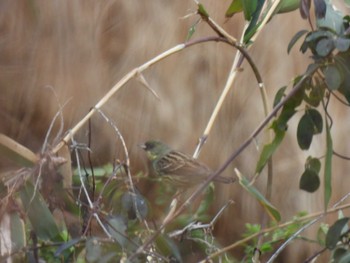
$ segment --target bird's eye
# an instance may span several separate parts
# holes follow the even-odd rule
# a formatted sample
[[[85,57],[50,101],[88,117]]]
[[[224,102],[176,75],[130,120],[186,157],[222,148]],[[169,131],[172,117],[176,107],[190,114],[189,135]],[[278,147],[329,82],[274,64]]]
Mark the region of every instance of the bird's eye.
[[[146,150],[150,150],[155,147],[154,146],[154,145],[150,143],[145,143],[146,149]]]

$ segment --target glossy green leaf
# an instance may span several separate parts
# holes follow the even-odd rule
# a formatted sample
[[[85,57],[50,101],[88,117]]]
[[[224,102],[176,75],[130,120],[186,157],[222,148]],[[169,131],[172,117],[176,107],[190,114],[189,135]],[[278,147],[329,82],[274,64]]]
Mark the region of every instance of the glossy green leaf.
[[[226,17],[231,17],[236,13],[241,12],[243,10],[242,1],[243,0],[232,0],[231,4],[230,5],[225,14]]]
[[[44,200],[41,195],[38,191],[34,192],[34,188],[32,184],[28,183],[20,190],[20,197],[24,207],[29,220],[36,234],[40,239],[44,240],[59,241],[63,241],[60,237],[58,228],[53,216]]]
[[[309,31],[306,30],[301,30],[295,34],[289,43],[288,46],[287,50],[288,54],[289,54],[292,48],[299,39]]]
[[[316,51],[319,56],[324,57],[328,56],[333,50],[335,48],[333,39],[329,38],[323,38],[317,42],[316,47]]]
[[[333,145],[332,138],[330,132],[330,128],[326,120],[326,155],[325,160],[324,181],[324,195],[325,197],[324,201],[325,211],[327,208],[331,197],[332,191],[331,177],[332,171],[332,165],[333,149]]]
[[[349,219],[347,216],[336,221],[329,229],[326,236],[326,247],[331,250],[333,250],[336,246],[338,242],[339,241],[340,241],[343,229],[347,226]]]
[[[242,3],[243,10],[245,19],[247,21],[251,21],[253,14],[256,10],[258,5],[258,0],[243,0]]]
[[[248,5],[252,7],[252,10],[254,7],[254,11],[250,14],[250,18],[248,20],[246,16],[245,15],[246,20],[250,22],[244,33],[243,43],[248,44],[249,44],[251,39],[254,35],[261,24],[263,18],[260,18],[260,14],[262,10],[265,0],[250,0],[248,1],[243,1],[243,8],[245,11],[244,6]]]
[[[307,150],[310,146],[314,135],[322,132],[323,124],[322,116],[320,114],[317,110],[313,109],[308,109],[302,117],[299,122],[297,129],[297,138],[299,147],[303,150]]]
[[[315,171],[317,173],[319,173],[321,168],[321,163],[319,159],[317,158],[313,158],[310,156],[309,156],[306,162],[306,166],[305,164],[306,169],[309,169]]]
[[[306,169],[302,175],[300,179],[299,186],[299,188],[303,190],[311,193],[316,191],[319,188],[320,184],[320,180],[318,175],[315,171],[310,169]]]
[[[333,65],[330,65],[326,67],[323,72],[325,76],[325,80],[327,85],[330,90],[336,90],[339,88],[343,81],[343,79],[342,75],[339,70],[337,66]]]
[[[297,9],[299,9],[298,8],[300,4],[300,0],[281,0],[279,6],[277,8],[277,13],[285,13],[293,11]]]
[[[254,186],[250,184],[249,180],[245,177],[236,169],[235,170],[235,171],[239,180],[240,185],[250,194],[255,198],[256,198],[259,203],[263,206],[265,210],[268,214],[273,220],[280,221],[281,217],[279,211],[262,195]]]
[[[327,1],[326,6],[327,11],[326,12],[325,17],[320,19],[317,19],[317,27],[319,28],[321,27],[328,28],[334,31],[338,34],[342,34],[344,31],[343,16],[341,12],[335,9],[334,5],[329,1]]]
[[[311,32],[306,36],[305,41],[308,42],[313,42],[319,40],[321,38],[330,38],[330,39],[335,35],[330,32],[326,30],[320,30]]]

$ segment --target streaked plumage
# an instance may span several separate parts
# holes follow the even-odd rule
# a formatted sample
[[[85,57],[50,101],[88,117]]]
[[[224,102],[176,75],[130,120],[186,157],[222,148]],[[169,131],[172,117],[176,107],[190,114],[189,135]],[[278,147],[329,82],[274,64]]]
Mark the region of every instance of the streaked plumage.
[[[173,186],[178,187],[185,188],[197,185],[204,181],[207,177],[213,173],[206,165],[186,154],[173,150],[167,145],[159,141],[155,141],[151,140],[140,146],[146,151],[146,153],[148,158],[151,162],[156,175],[168,180]],[[222,177],[219,176],[214,179],[215,182],[230,183],[234,181],[234,179]]]

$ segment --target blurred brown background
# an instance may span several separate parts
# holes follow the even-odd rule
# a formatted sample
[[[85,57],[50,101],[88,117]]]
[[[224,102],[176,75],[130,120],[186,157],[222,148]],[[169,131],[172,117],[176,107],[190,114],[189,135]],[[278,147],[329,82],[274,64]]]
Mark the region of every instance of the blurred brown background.
[[[164,51],[184,41],[189,28],[199,17],[195,16],[184,19],[186,15],[195,11],[196,7],[192,1],[157,0],[144,2],[135,0],[121,1],[51,1],[39,0],[23,1],[1,0],[0,5],[0,91],[0,131],[36,152],[40,150],[52,118],[63,104],[65,131],[74,126],[103,95],[126,73]],[[131,166],[133,173],[145,168],[145,158],[137,144],[151,138],[160,139],[185,152],[193,152],[198,139],[202,133],[223,87],[236,51],[222,43],[207,43],[189,48],[163,61],[146,71],[144,76],[159,96],[159,101],[135,79],[131,81],[111,99],[103,109],[116,124],[125,138],[131,155]],[[224,162],[227,158],[255,128],[264,117],[261,99],[256,81],[249,67],[246,62],[220,113],[200,158],[214,169]],[[298,43],[289,56],[287,46],[292,36],[298,31],[309,27],[297,12],[276,16],[266,27],[250,52],[263,77],[271,104],[277,88],[289,84],[295,74],[304,72],[309,59],[298,52]],[[324,135],[319,136],[312,146],[311,152],[300,152],[295,139],[295,127],[291,125],[288,137],[274,159],[274,178],[272,202],[281,212],[284,220],[288,220],[300,210],[319,211],[323,209],[323,197],[321,188],[316,194],[308,194],[298,189],[299,178],[303,170],[303,163],[308,155],[323,156]],[[216,226],[216,235],[225,245],[239,239],[244,223],[260,223],[262,210],[255,200],[240,189],[239,184],[223,186],[217,191],[216,206],[220,207],[231,197],[236,203],[226,211]],[[93,120],[93,156],[95,165],[112,162],[114,158],[122,158],[122,150],[115,135],[101,117],[95,116]],[[242,14],[226,21],[224,14],[230,1],[202,1],[211,16],[231,34],[239,38],[244,27]],[[333,132],[335,149],[345,155],[350,155],[349,147],[343,143],[349,131],[347,108],[337,105],[331,105],[335,123]],[[247,176],[253,175],[256,161],[264,140],[260,135],[256,145],[251,145],[225,172],[226,177],[232,175],[234,166]],[[349,163],[334,158],[334,201],[348,191]],[[194,37],[214,35],[205,23],[200,23]],[[295,251],[304,259],[303,252],[310,254],[312,250],[301,250],[297,241],[287,253]],[[263,193],[266,179],[265,173],[259,179],[257,185]],[[85,143],[87,127],[76,138]],[[2,160],[2,167],[11,166],[9,162]],[[294,118],[292,123],[296,124],[298,120]]]

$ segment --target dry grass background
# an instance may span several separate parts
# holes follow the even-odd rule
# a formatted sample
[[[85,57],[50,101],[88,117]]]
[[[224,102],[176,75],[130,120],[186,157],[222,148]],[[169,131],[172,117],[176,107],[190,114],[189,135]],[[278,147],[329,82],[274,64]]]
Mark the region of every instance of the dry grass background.
[[[121,1],[51,1],[39,0],[23,1],[1,0],[0,5],[0,91],[0,132],[4,133],[35,151],[39,150],[50,122],[62,103],[68,102],[63,111],[66,130],[71,127],[128,71],[167,49],[185,40],[188,29],[197,18],[180,19],[196,9],[192,1],[157,0],[144,2],[135,0]],[[137,144],[151,138],[160,139],[186,152],[193,152],[198,139],[202,133],[225,82],[235,51],[231,48],[219,43],[208,43],[192,47],[163,61],[145,72],[145,77],[162,100],[157,99],[137,81],[133,80],[112,98],[103,109],[115,121],[125,138],[130,151],[133,173],[145,168],[145,160]],[[227,99],[200,158],[213,168],[218,167],[241,143],[263,118],[263,108],[256,82],[246,62],[234,88]],[[287,43],[298,30],[309,27],[296,12],[275,17],[267,26],[251,50],[251,55],[261,72],[271,101],[278,88],[289,83],[293,76],[304,71],[308,62],[295,48],[289,56],[286,52]],[[287,220],[299,210],[320,211],[323,206],[322,190],[312,196],[297,189],[306,154],[298,150],[295,138],[295,127],[289,129],[289,136],[274,160],[274,177],[272,203],[282,212],[283,220]],[[216,226],[216,235],[225,245],[239,239],[244,222],[259,223],[262,211],[256,201],[241,190],[238,185],[230,186],[218,186],[216,206],[220,206],[229,198],[234,198],[235,204],[225,212]],[[115,135],[99,117],[93,117],[93,156],[96,165],[109,162],[123,153],[115,144]],[[223,14],[230,1],[203,1],[211,16],[235,37],[239,37],[243,27],[241,14],[226,22]],[[334,132],[335,147],[340,153],[350,155],[350,148],[344,142],[350,130],[347,108],[334,105],[333,111],[336,122]],[[350,164],[334,159],[334,201],[348,191]],[[226,170],[225,175],[233,175],[233,168],[238,167],[245,175],[252,175],[258,155],[256,146],[252,145]],[[298,243],[290,247],[288,254],[295,256],[295,250],[299,256],[314,250]],[[214,35],[205,23],[198,25],[196,36]],[[322,140],[321,136],[311,151],[314,156],[323,156]],[[266,178],[263,174],[258,181],[258,185],[263,192]],[[86,129],[78,135],[81,141],[86,140]],[[8,167],[12,164],[2,160],[2,167]],[[263,143],[262,136],[257,143]]]

